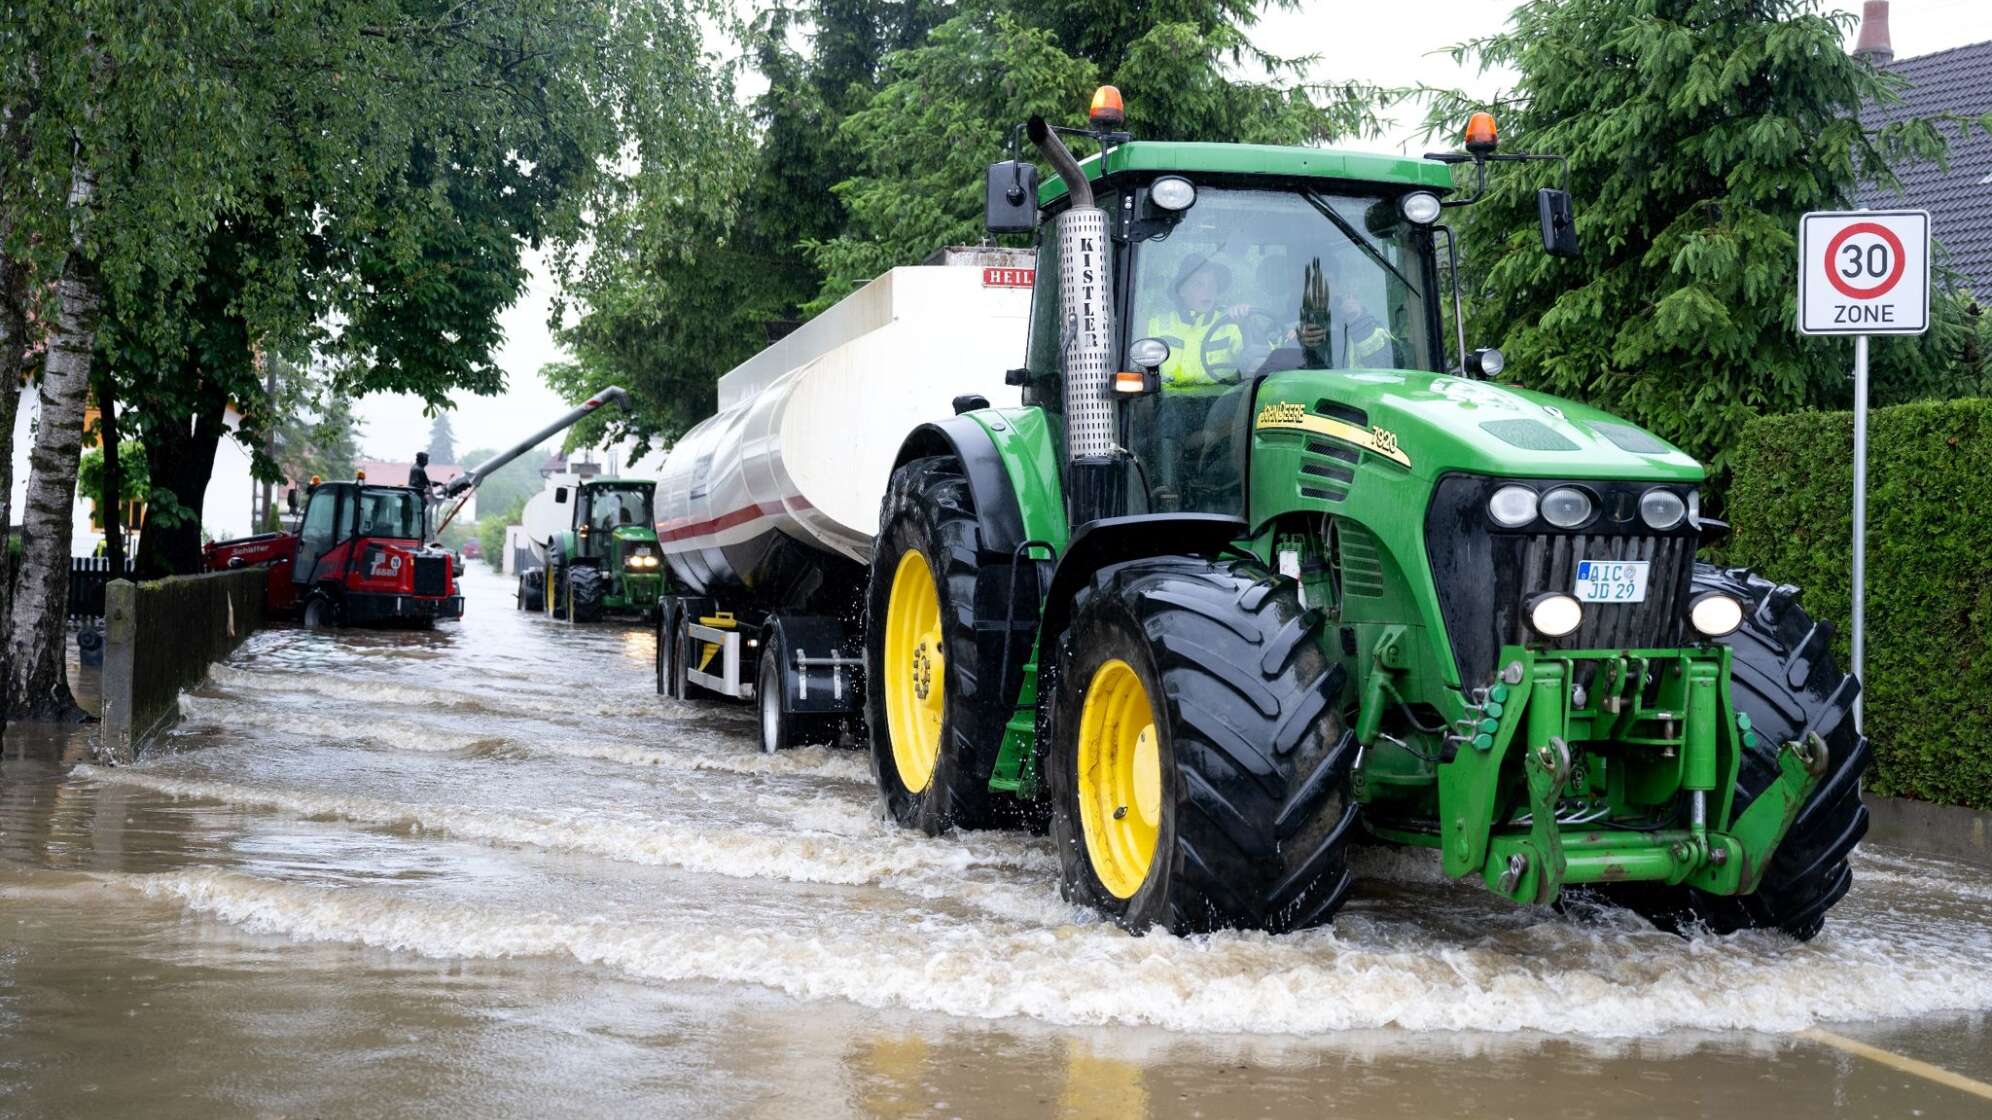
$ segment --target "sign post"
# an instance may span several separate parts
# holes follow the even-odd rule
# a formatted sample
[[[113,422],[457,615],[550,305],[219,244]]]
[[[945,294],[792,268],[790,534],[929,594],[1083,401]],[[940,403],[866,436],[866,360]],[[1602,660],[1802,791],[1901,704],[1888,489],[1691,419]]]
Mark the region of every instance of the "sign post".
[[[1864,620],[1867,428],[1870,334],[1922,334],[1927,330],[1929,305],[1929,215],[1927,211],[1864,211],[1803,214],[1799,234],[1798,330],[1805,335],[1854,335],[1854,406],[1852,583],[1852,674],[1864,681],[1865,624]],[[1861,716],[1861,701],[1857,697],[1854,709],[1857,723]]]

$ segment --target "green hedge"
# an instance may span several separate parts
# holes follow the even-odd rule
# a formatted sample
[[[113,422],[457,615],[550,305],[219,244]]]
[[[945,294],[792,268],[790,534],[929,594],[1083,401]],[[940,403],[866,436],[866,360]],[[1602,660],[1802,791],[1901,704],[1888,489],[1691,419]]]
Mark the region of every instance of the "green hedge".
[[[1867,632],[1864,724],[1877,757],[1868,788],[1880,793],[1992,810],[1992,399],[1969,399],[1879,408],[1870,413]],[[1745,427],[1728,498],[1737,533],[1727,558],[1806,590],[1802,601],[1815,617],[1832,621],[1839,632],[1835,653],[1847,664],[1851,593],[1852,413],[1812,413],[1762,417]]]

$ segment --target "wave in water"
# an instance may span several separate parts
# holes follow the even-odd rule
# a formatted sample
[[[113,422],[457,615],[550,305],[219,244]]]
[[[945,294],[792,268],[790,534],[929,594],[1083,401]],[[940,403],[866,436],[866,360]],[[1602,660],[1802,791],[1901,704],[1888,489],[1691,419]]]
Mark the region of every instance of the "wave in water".
[[[1527,930],[1527,948],[1473,940],[1376,949],[1328,930],[1277,938],[1259,934],[1134,938],[1100,925],[1021,929],[937,917],[806,929],[609,922],[428,901],[374,889],[322,890],[209,869],[133,878],[143,891],[248,930],[306,940],[357,944],[439,958],[563,957],[645,979],[756,983],[804,1000],[836,999],[871,1007],[904,1007],[983,1019],[1021,1016],[1064,1025],[1146,1025],[1187,1032],[1306,1034],[1369,1028],[1547,1032],[1628,1038],[1681,1029],[1793,1030],[1818,1023],[1992,1007],[1992,975],[1984,952],[1900,948],[1886,937],[1834,932],[1807,946],[1762,933],[1688,941],[1626,925],[1589,925],[1548,917]]]

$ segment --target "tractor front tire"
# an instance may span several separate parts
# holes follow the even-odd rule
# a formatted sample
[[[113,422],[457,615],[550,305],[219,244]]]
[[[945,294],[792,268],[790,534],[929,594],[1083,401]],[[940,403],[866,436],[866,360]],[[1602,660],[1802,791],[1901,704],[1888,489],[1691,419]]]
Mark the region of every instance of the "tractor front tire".
[[[305,600],[301,614],[302,624],[309,629],[327,629],[339,626],[339,616],[337,605],[330,596],[322,592],[313,592]]]
[[[1051,832],[1061,865],[1063,894],[1136,932],[1157,926],[1182,935],[1220,928],[1291,930],[1327,923],[1343,903],[1353,883],[1346,852],[1357,831],[1358,808],[1347,789],[1356,747],[1339,714],[1345,674],[1323,653],[1324,617],[1300,603],[1295,585],[1254,562],[1171,556],[1132,561],[1103,569],[1075,599],[1071,626],[1058,643],[1046,779],[1052,798]]]
[[[1859,682],[1836,667],[1830,651],[1831,627],[1816,621],[1797,603],[1798,589],[1773,584],[1744,570],[1696,565],[1693,593],[1719,591],[1739,599],[1745,610],[1743,626],[1721,642],[1732,649],[1732,696],[1738,711],[1751,717],[1756,746],[1745,748],[1738,777],[1734,812],[1740,813],[1778,777],[1781,745],[1816,732],[1828,746],[1828,771],[1772,856],[1755,893],[1722,897],[1684,886],[1629,884],[1595,890],[1595,894],[1640,913],[1661,928],[1679,933],[1700,927],[1721,935],[1748,929],[1776,929],[1804,942],[1822,930],[1826,912],[1846,894],[1853,880],[1847,857],[1869,829],[1869,812],[1861,802],[1860,781],[1872,758],[1868,740],[1856,730],[1852,710]]]
[[[606,579],[600,569],[590,564],[575,564],[567,569],[567,618],[572,623],[595,623],[602,618]]]
[[[974,605],[982,555],[981,531],[965,475],[957,459],[939,456],[913,460],[894,471],[889,484],[870,566],[865,643],[867,672],[866,711],[872,770],[889,815],[899,824],[936,836],[950,827],[981,828],[996,823],[989,782],[1011,704],[995,677],[1000,646],[991,651],[978,638]]]

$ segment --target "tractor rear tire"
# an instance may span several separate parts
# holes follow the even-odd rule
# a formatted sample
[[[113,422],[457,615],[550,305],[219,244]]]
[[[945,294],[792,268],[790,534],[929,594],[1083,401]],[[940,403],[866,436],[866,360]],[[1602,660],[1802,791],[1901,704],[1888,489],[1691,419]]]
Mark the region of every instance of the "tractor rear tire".
[[[974,607],[982,554],[981,529],[962,467],[950,456],[914,459],[893,472],[882,507],[881,530],[874,543],[867,596],[865,650],[867,673],[866,712],[872,770],[889,815],[899,824],[935,836],[951,827],[982,828],[997,823],[989,782],[1012,702],[995,679],[1001,648],[979,640]]]
[[[594,623],[602,619],[606,579],[600,569],[590,564],[575,564],[567,570],[568,621],[578,623]]]
[[[1830,650],[1831,624],[1817,622],[1797,604],[1798,589],[1773,584],[1743,569],[1696,565],[1693,592],[1720,591],[1737,598],[1745,607],[1743,626],[1722,642],[1733,650],[1732,691],[1737,710],[1751,718],[1757,745],[1744,748],[1734,811],[1740,813],[1778,777],[1781,745],[1815,731],[1828,745],[1828,771],[1774,853],[1754,894],[1719,897],[1690,887],[1629,884],[1595,890],[1594,894],[1640,913],[1660,927],[1677,933],[1701,927],[1719,935],[1750,929],[1777,929],[1803,942],[1819,934],[1827,911],[1846,894],[1853,880],[1847,857],[1869,829],[1869,812],[1861,802],[1860,781],[1872,758],[1868,740],[1856,730],[1852,710],[1859,682],[1836,667]]]
[[[1324,616],[1301,605],[1295,585],[1252,561],[1170,556],[1132,561],[1102,569],[1074,600],[1072,625],[1058,642],[1046,778],[1052,798],[1051,834],[1060,859],[1063,895],[1137,932],[1157,926],[1182,935],[1229,927],[1284,931],[1324,924],[1340,909],[1352,886],[1347,850],[1360,829],[1348,782],[1357,747],[1339,716],[1345,673],[1324,654]]]

